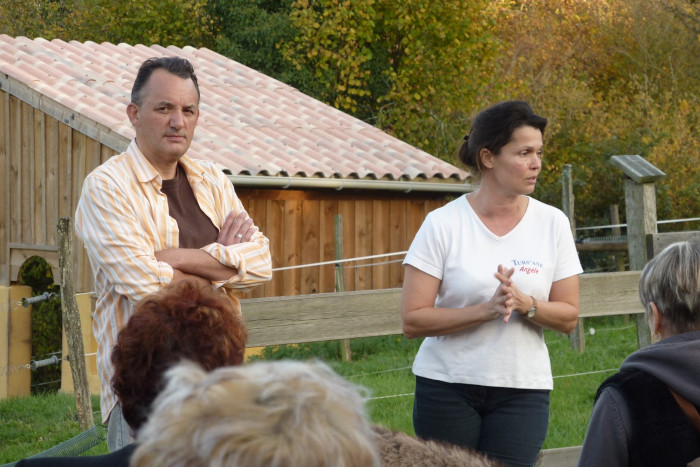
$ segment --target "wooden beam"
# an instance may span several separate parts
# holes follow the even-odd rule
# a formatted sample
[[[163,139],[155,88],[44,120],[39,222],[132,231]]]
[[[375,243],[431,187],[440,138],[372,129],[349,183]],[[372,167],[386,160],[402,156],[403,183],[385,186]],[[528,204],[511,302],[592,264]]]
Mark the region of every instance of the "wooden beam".
[[[576,248],[578,252],[585,251],[628,251],[628,243],[625,241],[616,242],[610,241],[608,242],[586,242],[576,243]]]
[[[655,233],[646,234],[647,255],[650,260],[670,244],[683,241],[689,241],[691,240],[700,241],[700,231],[687,231],[683,232]]]
[[[9,94],[5,92],[0,92],[0,182],[2,187],[0,190],[0,286],[10,286],[9,263],[9,248],[7,247],[10,237],[10,214],[11,210],[10,205],[11,188],[10,151],[10,115]]]
[[[576,467],[579,459],[582,448],[582,446],[573,446],[575,447],[570,447],[549,449],[541,451],[535,465],[537,467]]]
[[[46,143],[46,135],[45,114],[33,108],[33,147],[28,159],[32,162],[32,174],[33,184],[31,210],[33,216],[32,223],[32,242],[40,244],[46,244],[49,237],[47,233],[47,193],[46,180],[47,176]]]
[[[303,295],[292,297],[282,297],[247,299],[240,300],[250,337],[247,345],[251,347],[397,334],[402,334],[400,312],[401,288],[379,290]],[[643,308],[638,298],[637,285],[640,273],[636,271],[624,272],[585,274],[580,276],[581,302],[580,317],[586,317],[644,313]]]
[[[638,284],[640,271],[627,271],[625,272],[597,273],[584,274],[580,275],[580,317],[586,317],[643,313],[644,311],[638,296]]]
[[[292,297],[278,297],[241,300],[243,313],[249,332],[248,347],[366,337],[397,334],[402,332],[399,312],[400,288],[382,290],[303,295]]]

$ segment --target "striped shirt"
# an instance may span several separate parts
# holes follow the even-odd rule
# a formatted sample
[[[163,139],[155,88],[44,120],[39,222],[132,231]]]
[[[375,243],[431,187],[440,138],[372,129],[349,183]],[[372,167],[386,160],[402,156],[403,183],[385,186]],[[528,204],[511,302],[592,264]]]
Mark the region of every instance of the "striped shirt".
[[[133,141],[124,153],[114,156],[90,173],[85,179],[75,215],[76,234],[85,246],[95,278],[95,289],[98,296],[93,322],[93,331],[98,345],[97,364],[101,385],[101,402],[102,420],[106,421],[117,400],[111,388],[113,369],[110,356],[119,332],[132,314],[135,303],[171,282],[174,270],[168,263],[156,261],[155,252],[179,246],[179,232],[177,223],[169,214],[167,197],[161,192],[162,179]],[[234,296],[234,289],[246,290],[271,279],[271,260],[268,239],[258,230],[248,242],[227,246],[217,243],[211,243],[201,248],[224,265],[237,269],[237,274],[225,281],[214,282],[215,286],[224,288],[227,293]],[[219,230],[231,211],[240,212],[244,208],[228,178],[213,163],[194,160],[184,156],[178,161],[183,166],[195,197],[201,209]]]

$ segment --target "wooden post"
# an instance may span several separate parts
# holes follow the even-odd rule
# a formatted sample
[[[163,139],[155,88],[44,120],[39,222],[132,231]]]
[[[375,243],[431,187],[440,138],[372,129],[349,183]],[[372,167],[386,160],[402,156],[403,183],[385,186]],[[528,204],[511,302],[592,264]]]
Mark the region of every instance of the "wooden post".
[[[576,238],[574,211],[574,202],[575,198],[573,192],[572,169],[571,164],[565,164],[562,168],[562,177],[561,181],[562,185],[562,209],[569,219],[570,227],[574,238]]]
[[[72,227],[71,218],[64,217],[59,219],[57,229],[57,241],[59,249],[59,260],[62,312],[64,332],[67,340],[75,393],[79,424],[84,431],[90,428],[94,425],[89,385],[85,361],[85,356],[80,317],[74,291],[74,283],[72,263],[72,244],[71,239]]]
[[[97,344],[94,336],[92,332],[92,316],[94,309],[94,303],[96,299],[93,292],[74,294],[80,315],[83,347],[85,352],[86,369],[91,395],[100,395],[101,383],[97,371],[96,356]],[[71,364],[68,360],[61,361],[61,383],[60,392],[67,393],[74,393],[75,389],[73,383]],[[70,355],[70,351],[65,332],[63,332],[62,341],[62,351],[64,355]]]
[[[25,308],[20,305],[23,298],[32,296],[32,289],[28,286],[13,286],[9,287],[0,287],[0,399],[4,399],[9,397],[26,396],[31,394],[31,369],[24,367],[31,362],[31,308]]]
[[[655,183],[640,184],[630,179],[625,179],[625,195],[627,219],[628,243],[630,270],[641,270],[648,261],[646,247],[646,234],[657,233],[656,216]],[[645,315],[636,315],[638,342],[640,348],[650,345],[651,341],[651,332]]]
[[[627,219],[628,241],[628,248],[630,259],[630,270],[641,270],[648,260],[647,256],[646,239],[647,234],[658,233],[657,226],[655,183],[638,183],[628,178],[625,182],[625,195]]]
[[[619,225],[620,223],[619,208],[617,204],[610,205],[610,219],[612,226],[612,237],[621,237],[621,229]],[[624,256],[620,253],[615,252],[614,255],[618,271],[625,271],[625,267]]]
[[[610,223],[613,225],[612,230],[612,237],[621,237],[622,235],[620,224],[619,208],[617,204],[610,205]],[[624,256],[621,252],[613,252],[616,264],[617,271],[626,271]],[[628,324],[630,319],[629,315],[625,315],[623,318],[624,323]]]
[[[612,156],[610,161],[623,171],[626,176],[625,185],[626,219],[630,270],[642,270],[647,261],[647,234],[657,233],[657,223],[655,185],[655,181],[664,178],[666,174],[638,155],[626,155],[624,156]],[[647,346],[651,343],[651,334],[645,315],[636,315],[638,342],[640,348]]]
[[[335,255],[337,260],[343,259],[344,255],[343,242],[343,220],[342,215],[335,215],[334,220]],[[345,292],[345,280],[344,269],[340,263],[335,263],[335,292]],[[352,357],[349,339],[344,339],[339,342],[341,349],[341,354],[344,361],[351,361]]]
[[[576,238],[574,210],[574,200],[572,174],[572,168],[571,164],[565,164],[562,169],[562,204],[563,211],[568,217],[573,237]],[[576,326],[569,337],[572,349],[582,353],[585,349],[585,335],[583,318],[579,318]]]

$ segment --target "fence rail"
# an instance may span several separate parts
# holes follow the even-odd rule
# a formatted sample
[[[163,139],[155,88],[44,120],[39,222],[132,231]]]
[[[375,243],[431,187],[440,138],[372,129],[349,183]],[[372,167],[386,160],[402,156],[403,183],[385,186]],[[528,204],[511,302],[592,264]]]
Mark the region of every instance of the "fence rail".
[[[242,300],[242,309],[249,333],[249,346],[253,347],[398,334],[402,333],[399,309],[401,288],[347,292],[281,297],[246,299]],[[637,285],[640,271],[584,274],[580,276],[580,318],[600,316],[644,313],[638,298]]]

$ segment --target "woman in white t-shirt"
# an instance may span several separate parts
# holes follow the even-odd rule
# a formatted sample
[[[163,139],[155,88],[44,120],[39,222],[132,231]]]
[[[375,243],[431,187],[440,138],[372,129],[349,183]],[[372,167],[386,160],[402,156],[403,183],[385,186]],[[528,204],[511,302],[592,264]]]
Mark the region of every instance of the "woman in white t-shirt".
[[[579,275],[582,271],[568,220],[562,212],[528,196],[534,190],[542,165],[543,134],[548,120],[535,114],[526,102],[508,100],[482,111],[474,120],[460,151],[460,158],[480,180],[478,189],[430,213],[419,230],[404,261],[405,269],[401,308],[404,334],[409,338],[425,337],[413,366],[416,382],[413,419],[416,436],[444,441],[478,450],[507,465],[522,466],[534,465],[547,433],[550,394],[553,384],[548,352],[543,337],[543,327],[569,334],[576,326],[579,304]]]

